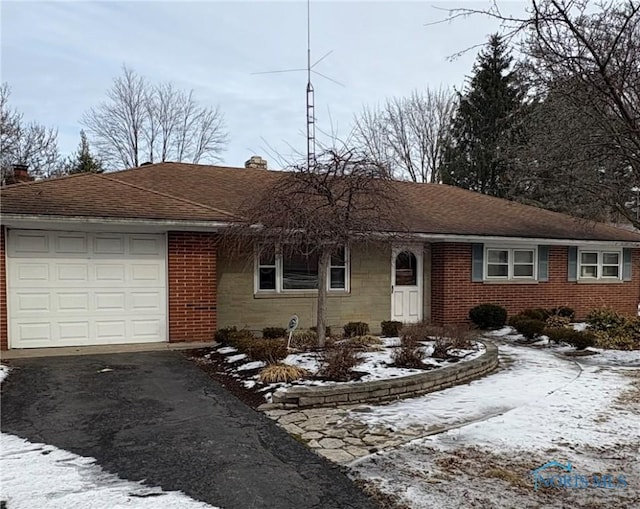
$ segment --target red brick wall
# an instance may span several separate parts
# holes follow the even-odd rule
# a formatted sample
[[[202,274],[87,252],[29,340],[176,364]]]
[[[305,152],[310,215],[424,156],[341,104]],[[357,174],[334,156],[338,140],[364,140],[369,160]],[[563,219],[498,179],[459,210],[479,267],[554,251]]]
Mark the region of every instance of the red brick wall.
[[[579,318],[584,317],[589,310],[605,305],[612,307],[623,313],[635,316],[640,298],[640,250],[634,248],[632,258],[633,269],[631,282],[586,284],[567,281],[568,248],[551,246],[549,250],[549,281],[529,284],[512,283],[508,284],[472,282],[472,249],[470,244],[439,243],[432,245],[432,321],[439,324],[462,323],[468,319],[468,312],[473,306],[483,303],[494,303],[505,307],[510,315],[528,308],[550,308],[563,305],[573,308]]]
[[[169,310],[169,338],[170,342],[193,341],[212,341],[216,330],[217,312],[216,268],[217,256],[215,235],[206,233],[184,232],[168,232],[168,288]]]
[[[0,350],[8,350],[8,333],[7,326],[8,322],[7,315],[7,296],[6,292],[7,288],[6,271],[5,246],[5,227],[0,225]]]

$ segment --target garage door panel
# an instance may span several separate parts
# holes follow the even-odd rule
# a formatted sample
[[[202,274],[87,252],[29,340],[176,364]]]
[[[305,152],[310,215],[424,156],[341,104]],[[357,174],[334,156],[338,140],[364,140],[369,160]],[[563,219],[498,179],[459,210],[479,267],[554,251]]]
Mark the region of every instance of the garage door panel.
[[[86,234],[60,234],[55,236],[55,254],[77,254],[88,255],[87,236]]]
[[[84,283],[88,283],[88,267],[86,263],[58,263],[56,267],[57,282],[62,284],[67,283],[76,283],[80,282]]]
[[[163,245],[158,238],[149,237],[131,236],[129,246],[131,255],[150,255],[157,256],[161,254],[163,250]]]
[[[122,341],[127,340],[126,321],[124,320],[105,320],[99,319],[95,321],[96,327],[96,339],[100,342],[106,342],[110,340],[118,340]]]
[[[29,348],[29,342],[49,342],[51,335],[51,324],[47,322],[24,322],[18,321],[15,327],[18,335],[22,341],[26,343],[25,346]],[[42,345],[33,345],[37,347]]]
[[[29,313],[36,313],[51,312],[51,297],[49,293],[21,292],[16,294],[16,310],[17,314],[22,315]]]
[[[122,235],[117,236],[109,235],[96,235],[94,241],[94,246],[93,248],[94,254],[101,255],[123,255],[125,251],[125,240]]]
[[[28,282],[35,282],[40,285],[48,281],[50,276],[49,265],[48,263],[34,262],[36,263],[23,262],[18,265],[14,274],[15,278],[19,281]]]
[[[49,254],[49,234],[45,232],[35,232],[16,232],[12,236],[11,245],[9,251],[10,254],[33,255]]]
[[[150,282],[157,284],[161,282],[161,274],[163,267],[158,266],[158,264],[141,264],[135,263],[131,265],[131,281],[137,286],[141,284],[147,284]]]
[[[107,282],[111,284],[115,281],[124,283],[126,279],[126,265],[123,263],[96,263],[94,266],[94,279],[96,283]]]
[[[125,292],[106,292],[100,291],[95,293],[95,309],[96,313],[117,311],[121,312],[125,312],[126,306],[126,296]]]
[[[87,341],[90,336],[90,323],[88,319],[83,321],[58,321],[58,337],[60,341],[78,340],[83,341]]]
[[[159,319],[151,319],[147,320],[132,320],[132,336],[135,338],[142,339],[150,337],[155,337],[160,333],[161,325]]]
[[[10,348],[18,348],[165,341],[167,333],[166,252],[166,241],[163,235],[67,232],[49,232],[10,230],[7,245],[9,281]]]
[[[56,293],[57,307],[58,311],[65,312],[89,312],[90,308],[90,296],[89,292],[68,293]]]
[[[161,312],[162,308],[164,305],[160,291],[153,291],[149,292],[131,292],[131,309],[136,312],[151,311],[156,313]]]

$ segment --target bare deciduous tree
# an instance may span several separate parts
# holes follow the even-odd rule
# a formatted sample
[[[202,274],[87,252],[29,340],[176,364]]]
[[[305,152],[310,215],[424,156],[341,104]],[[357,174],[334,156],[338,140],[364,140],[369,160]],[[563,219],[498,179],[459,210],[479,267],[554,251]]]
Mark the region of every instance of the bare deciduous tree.
[[[416,182],[439,182],[441,178],[439,171],[444,145],[451,123],[451,119],[455,106],[455,96],[450,90],[443,88],[435,90],[428,89],[423,93],[415,91],[408,97],[387,99],[381,107],[374,108],[366,106],[356,119],[354,137],[359,145],[370,157],[397,172],[394,176]]]
[[[501,21],[505,35],[516,45],[525,58],[531,81],[544,101],[551,92],[555,95],[553,100],[583,124],[579,129],[574,120],[569,131],[562,122],[551,126],[557,133],[552,158],[543,150],[538,151],[532,164],[549,176],[554,168],[583,169],[573,180],[574,185],[564,187],[566,193],[580,192],[579,182],[599,183],[598,201],[639,226],[631,189],[640,185],[640,2],[634,0],[593,2],[588,0],[531,0],[527,16],[520,18],[503,15],[496,5],[486,11],[466,8],[451,10],[449,19],[481,13]]]
[[[185,92],[178,90],[170,83],[155,85],[125,66],[122,75],[114,79],[113,87],[107,92],[107,100],[84,114],[82,121],[92,135],[99,156],[111,168],[121,166],[128,167],[139,166],[142,162],[181,161],[196,163],[203,161],[216,162],[228,139],[223,115],[217,108],[202,106],[196,101],[193,91]]]
[[[317,257],[318,261],[317,333],[319,346],[324,348],[327,317],[327,278],[331,257],[337,250],[353,242],[371,242],[373,232],[384,232],[399,231],[399,210],[388,176],[388,170],[358,151],[350,149],[329,149],[319,156],[315,167],[296,166],[289,172],[284,173],[262,191],[259,196],[243,206],[241,212],[242,224],[231,229],[226,238],[235,245],[257,244],[264,248],[284,247],[301,255]]]
[[[22,114],[9,106],[10,87],[4,82],[0,87],[0,179],[3,183],[11,173],[13,164],[21,164],[28,165],[32,176],[39,178],[45,178],[56,174],[59,166],[59,156],[57,144],[57,129],[48,128],[35,122],[25,123]]]

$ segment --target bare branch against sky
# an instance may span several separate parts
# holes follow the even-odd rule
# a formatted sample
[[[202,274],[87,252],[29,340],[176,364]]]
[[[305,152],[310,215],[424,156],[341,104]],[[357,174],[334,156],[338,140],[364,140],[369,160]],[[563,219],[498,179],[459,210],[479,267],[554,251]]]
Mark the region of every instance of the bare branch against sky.
[[[229,137],[228,149],[223,155],[223,163],[240,166],[250,155],[263,152],[264,140],[277,152],[289,156],[290,146],[304,153],[305,99],[305,73],[266,75],[251,75],[255,71],[304,67],[306,43],[306,2],[138,2],[134,1],[82,2],[34,2],[9,0],[2,2],[2,79],[11,85],[13,105],[30,121],[59,128],[58,141],[62,156],[76,151],[83,113],[100,103],[124,63],[152,83],[173,82],[176,90],[192,90],[201,104],[219,105],[225,116]],[[464,55],[452,62],[447,56],[475,44],[483,44],[488,33],[495,32],[498,22],[486,19],[459,20],[454,23],[432,26],[426,25],[444,15],[433,6],[446,7],[470,5],[466,1],[431,4],[423,2],[313,2],[312,7],[312,50],[319,59],[330,50],[334,51],[314,69],[345,84],[343,88],[320,78],[315,84],[318,128],[332,133],[326,107],[331,109],[332,123],[340,128],[343,138],[363,104],[374,105],[389,97],[405,97],[415,90],[445,86],[460,87],[471,67],[475,55]],[[160,136],[161,126],[155,126],[144,134],[144,145]],[[506,2],[508,9],[521,10],[522,2]],[[163,147],[154,148],[153,159],[162,158]]]

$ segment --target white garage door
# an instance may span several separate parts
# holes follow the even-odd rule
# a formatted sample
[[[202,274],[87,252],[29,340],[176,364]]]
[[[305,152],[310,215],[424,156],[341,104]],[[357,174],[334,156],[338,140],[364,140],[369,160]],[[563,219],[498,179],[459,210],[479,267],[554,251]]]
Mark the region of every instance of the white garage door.
[[[9,331],[10,348],[97,345],[124,343],[156,342],[166,340],[166,241],[164,235],[40,231],[35,230],[9,230],[7,252]]]

